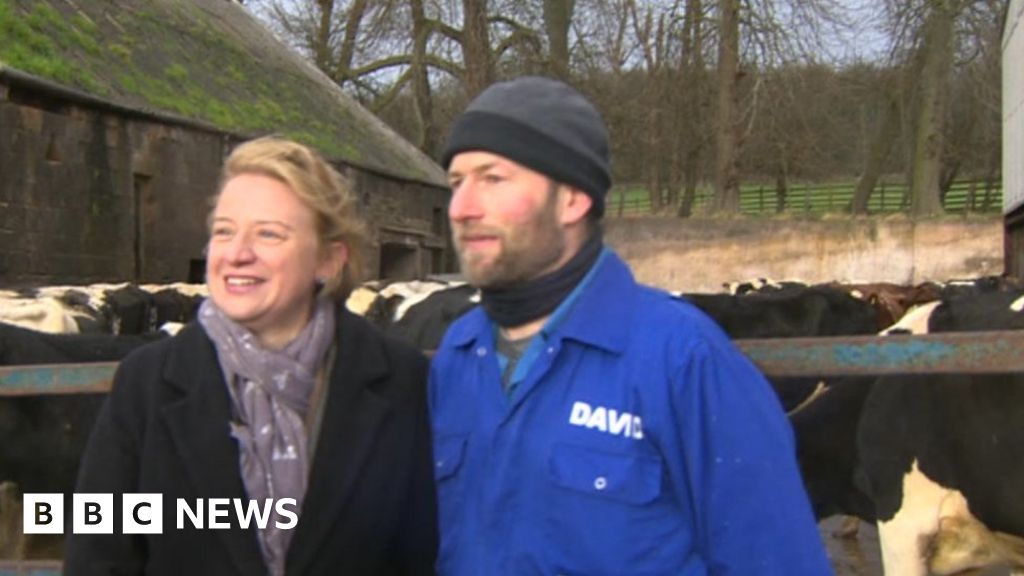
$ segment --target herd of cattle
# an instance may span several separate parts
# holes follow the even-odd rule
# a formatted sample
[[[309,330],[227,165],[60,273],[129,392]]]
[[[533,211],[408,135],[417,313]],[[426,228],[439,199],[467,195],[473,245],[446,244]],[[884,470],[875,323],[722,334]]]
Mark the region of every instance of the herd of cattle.
[[[818,519],[842,513],[878,524],[885,573],[902,575],[953,574],[998,563],[1024,571],[1024,430],[1024,373],[985,375],[917,375],[818,379],[777,377],[771,381],[793,425],[805,485]],[[731,337],[738,339],[980,331],[1024,329],[1024,287],[1010,278],[992,277],[972,281],[904,287],[891,284],[821,284],[777,283],[761,280],[728,286],[730,293],[681,295],[713,317]],[[117,360],[136,347],[173,331],[173,325],[191,321],[206,291],[199,285],[133,286],[124,284],[0,291],[0,366]],[[58,553],[41,539],[33,542],[20,535],[19,492],[71,492],[77,463],[103,395],[8,396],[0,395],[0,558],[48,557]],[[354,291],[346,306],[391,334],[426,350],[436,349],[447,325],[478,302],[477,292],[466,284],[446,281],[421,281],[406,283],[370,283]]]

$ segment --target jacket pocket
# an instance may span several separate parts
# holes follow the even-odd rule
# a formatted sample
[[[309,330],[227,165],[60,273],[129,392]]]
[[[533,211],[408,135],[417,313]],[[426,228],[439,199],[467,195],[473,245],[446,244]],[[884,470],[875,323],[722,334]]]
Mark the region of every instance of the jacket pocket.
[[[434,473],[436,481],[440,481],[453,475],[458,471],[461,466],[464,456],[467,439],[466,435],[440,437],[435,442],[433,454],[434,454]]]
[[[458,562],[462,538],[461,534],[465,531],[465,494],[462,486],[465,474],[458,474],[464,463],[468,439],[468,435],[450,435],[435,438],[433,447],[434,461],[434,470],[438,502],[438,518],[440,534],[440,543],[438,551],[437,565],[438,573],[453,573]]]
[[[660,495],[662,482],[662,462],[657,457],[634,454],[607,452],[581,446],[557,443],[552,449],[549,466],[551,480],[560,487],[601,498],[605,498],[633,505],[642,505],[653,501]]]

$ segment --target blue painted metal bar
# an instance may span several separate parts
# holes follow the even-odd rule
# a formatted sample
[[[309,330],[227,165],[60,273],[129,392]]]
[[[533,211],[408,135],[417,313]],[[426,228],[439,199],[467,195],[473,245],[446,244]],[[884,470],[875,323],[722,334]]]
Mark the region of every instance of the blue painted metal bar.
[[[851,376],[864,375],[962,373],[974,374],[1024,372],[1024,330],[993,332],[949,333],[922,335],[863,336],[849,337],[740,340],[735,342],[767,376]]]
[[[30,560],[18,561],[0,560],[0,576],[60,576],[62,572],[60,561],[48,560]]]
[[[766,375],[779,377],[800,376],[817,376],[950,373],[991,373],[1024,372],[1024,331],[950,333],[910,336],[897,335],[885,337],[869,336],[810,338],[735,340],[736,344],[751,358]],[[116,363],[77,364],[0,367],[0,396],[83,393],[101,393],[109,391]]]
[[[8,396],[89,393],[103,393],[109,391],[117,362],[105,362],[103,363],[39,365],[0,367],[0,397]]]
[[[977,373],[1024,372],[1024,331],[1004,332],[948,333],[920,336],[850,337],[738,340],[736,344],[769,376],[810,376],[873,375],[908,373]],[[31,366],[0,367],[0,396],[82,393],[101,393],[109,390],[116,363],[96,363]],[[60,574],[60,563],[53,561],[0,561],[0,576],[56,576]]]

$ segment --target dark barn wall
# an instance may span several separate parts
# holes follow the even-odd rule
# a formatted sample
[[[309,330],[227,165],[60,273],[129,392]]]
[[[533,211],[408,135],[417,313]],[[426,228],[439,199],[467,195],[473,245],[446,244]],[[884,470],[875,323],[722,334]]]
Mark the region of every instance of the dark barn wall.
[[[216,191],[225,150],[225,138],[216,134],[154,124],[136,124],[133,140],[133,185],[135,196],[137,236],[141,249],[139,279],[145,282],[188,281],[191,261],[201,259],[207,236],[206,220],[210,209],[210,200]]]
[[[79,106],[42,94],[0,84],[0,284],[202,281],[189,275],[193,262],[202,259],[210,197],[216,190],[222,159],[235,141],[224,134]],[[448,190],[389,178],[343,166],[355,186],[365,215],[371,222],[372,247],[367,257],[369,278],[410,279],[452,270],[446,218]]]
[[[118,281],[161,282],[187,280],[189,259],[200,257],[205,237],[206,198],[214,188],[222,155],[222,139],[217,135],[122,118],[114,114],[53,103],[45,104],[36,97],[22,97],[12,90],[7,101],[0,101],[0,229],[0,275],[6,282],[47,283],[113,282]]]
[[[0,276],[9,281],[49,281],[76,278],[101,279],[128,279],[132,273],[130,245],[120,240],[130,235],[132,228],[130,183],[120,178],[131,160],[126,149],[109,148],[106,143],[109,133],[116,140],[127,140],[125,130],[115,122],[108,125],[102,116],[85,113],[77,109],[34,102],[35,106],[23,106],[0,100]]]
[[[384,178],[370,173],[348,171],[359,193],[360,203],[372,229],[371,247],[367,260],[369,277],[393,280],[405,280],[454,271],[454,265],[450,260],[449,236],[447,218],[448,190],[411,182],[403,182]]]

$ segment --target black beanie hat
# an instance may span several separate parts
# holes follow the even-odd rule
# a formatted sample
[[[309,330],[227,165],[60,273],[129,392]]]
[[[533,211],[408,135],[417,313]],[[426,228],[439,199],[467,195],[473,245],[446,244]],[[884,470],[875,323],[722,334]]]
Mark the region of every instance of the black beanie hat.
[[[608,134],[599,112],[582,94],[563,82],[538,76],[528,76],[492,85],[475,98],[452,126],[442,156],[442,166],[447,169],[455,155],[463,151],[480,150],[497,154],[545,175],[556,181],[579,189],[592,197],[594,216],[601,217],[604,212],[604,199],[610,184]]]

